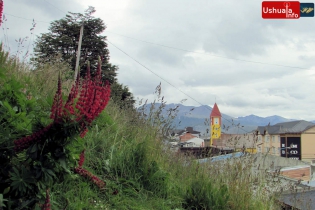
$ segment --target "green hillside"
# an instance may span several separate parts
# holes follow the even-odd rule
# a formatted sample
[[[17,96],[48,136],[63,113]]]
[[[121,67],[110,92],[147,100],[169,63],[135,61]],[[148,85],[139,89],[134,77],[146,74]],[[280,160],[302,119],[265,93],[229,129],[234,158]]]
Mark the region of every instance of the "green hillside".
[[[74,81],[68,66],[60,62],[44,65],[32,71],[28,70],[27,64],[22,64],[11,58],[1,50],[0,55],[0,110],[1,114],[0,139],[0,209],[94,209],[141,210],[152,209],[156,210],[181,209],[239,209],[277,209],[275,194],[268,191],[266,178],[251,173],[252,162],[245,163],[238,162],[223,164],[199,165],[191,158],[172,153],[163,145],[160,129],[166,121],[162,121],[157,118],[146,120],[132,108],[126,109],[110,100],[102,112],[94,118],[84,111],[77,110],[79,102],[90,103],[82,96],[72,99],[73,115],[70,108],[57,111],[59,106],[67,104],[68,94],[75,91],[70,89]],[[94,108],[100,99],[95,91],[96,99],[90,106]],[[83,79],[79,90],[84,90],[84,81],[90,81]],[[57,90],[58,75],[62,84]],[[84,119],[78,119],[77,113],[81,113]]]

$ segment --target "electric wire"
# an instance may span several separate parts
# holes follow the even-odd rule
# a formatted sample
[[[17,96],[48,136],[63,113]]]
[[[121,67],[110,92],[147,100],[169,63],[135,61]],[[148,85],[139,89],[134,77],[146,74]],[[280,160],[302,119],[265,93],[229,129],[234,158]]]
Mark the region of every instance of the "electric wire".
[[[127,36],[113,32],[109,31],[105,31],[113,34],[120,36],[138,41],[145,43],[162,47],[180,51],[199,54],[205,54],[210,56],[215,57],[233,60],[244,62],[259,64],[264,65],[269,65],[283,67],[287,68],[302,69],[307,69],[309,68],[302,67],[283,65],[264,62],[247,60],[243,59],[231,58],[224,56],[219,55],[215,55],[211,53],[203,52],[192,51],[175,47],[147,41]],[[164,81],[168,84],[176,89],[192,100],[201,105],[204,105],[198,101],[172,84],[144,65],[114,44],[111,42],[107,40],[108,44],[109,43],[117,49],[133,60],[147,70]],[[29,19],[10,14],[6,13],[3,14],[26,20],[31,20],[33,19]],[[50,3],[45,0],[44,1],[60,11],[64,13],[67,13]],[[234,123],[222,116],[222,118],[231,123],[234,125]],[[247,131],[240,127],[237,127],[247,133],[249,133],[249,131]],[[35,22],[51,23],[50,22],[44,21],[39,21],[41,20]],[[208,106],[205,107],[211,111]]]
[[[18,16],[7,13],[3,13],[6,15],[21,19],[27,20],[30,21],[35,21],[35,19],[31,19]],[[36,22],[50,23],[52,22],[42,21],[40,20],[36,20]]]
[[[211,54],[213,53],[201,52],[193,51],[179,48],[162,44],[152,42],[139,39],[127,36],[114,32],[109,31],[105,31],[105,33],[109,33],[123,37],[141,42],[166,48],[175,50],[180,51],[197,54],[201,54],[210,56],[220,58],[238,61],[256,64],[265,65],[275,66],[287,68],[298,69],[311,70],[313,70],[305,67],[296,66],[292,66],[280,64],[269,63],[265,62],[248,60],[244,59],[232,58],[226,56]],[[26,20],[32,21],[35,19],[30,19],[6,13],[3,14],[5,14],[14,17]],[[46,21],[36,20],[36,22],[51,23]],[[52,5],[52,4],[46,1],[48,3]],[[63,12],[65,11],[59,10]],[[56,8],[58,7],[53,6]]]
[[[191,96],[184,92],[180,89],[175,86],[165,79],[150,69],[136,59],[131,56],[126,52],[111,42],[107,40],[107,42],[113,46],[121,52],[137,63],[144,68],[149,71],[153,74],[161,79],[168,84],[182,93],[186,96],[202,106],[204,106],[204,105]],[[241,127],[234,125],[233,119],[232,121],[231,121],[222,116],[221,117],[234,126],[242,130],[247,133],[249,133],[252,131],[247,131]],[[211,111],[211,109],[207,106],[205,106],[207,109]]]
[[[60,9],[54,5],[49,2],[45,0],[44,1],[52,6],[58,10],[62,12],[68,14],[66,12]]]
[[[191,53],[199,54],[203,54],[214,57],[222,58],[226,59],[239,61],[257,64],[266,65],[276,66],[281,67],[299,69],[307,69],[309,68],[295,66],[291,66],[279,64],[268,63],[266,62],[254,61],[242,59],[232,58],[225,56],[217,55],[210,53],[204,52],[200,52],[183,49],[171,46],[169,46],[162,44],[152,42],[139,39],[123,35],[114,32],[106,31],[105,32],[113,34],[130,39],[145,43],[162,47],[180,51]]]

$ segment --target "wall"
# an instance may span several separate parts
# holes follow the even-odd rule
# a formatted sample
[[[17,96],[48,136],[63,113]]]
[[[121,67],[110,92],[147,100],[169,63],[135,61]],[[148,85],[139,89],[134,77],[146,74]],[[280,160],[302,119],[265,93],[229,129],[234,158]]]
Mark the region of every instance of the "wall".
[[[315,159],[315,127],[312,127],[301,134],[301,144],[302,160],[310,161],[313,159]]]

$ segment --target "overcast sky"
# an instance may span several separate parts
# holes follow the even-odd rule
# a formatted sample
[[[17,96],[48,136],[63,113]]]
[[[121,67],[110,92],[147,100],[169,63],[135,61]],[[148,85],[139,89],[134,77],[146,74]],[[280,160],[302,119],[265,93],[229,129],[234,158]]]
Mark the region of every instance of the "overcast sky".
[[[108,28],[104,32],[109,41],[130,56],[128,56],[109,43],[110,62],[119,66],[118,81],[129,87],[135,98],[154,99],[155,86],[162,82],[162,94],[168,103],[178,103],[183,99],[187,99],[183,105],[201,106],[200,104],[213,106],[216,101],[221,112],[235,117],[253,114],[264,117],[274,115],[278,115],[293,119],[315,120],[315,18],[301,18],[297,20],[266,20],[261,17],[261,1],[255,0],[218,0],[214,1],[206,0],[161,0],[157,1],[137,0],[91,0],[87,1],[79,0],[4,0],[4,12],[6,19],[2,25],[1,40],[12,53],[16,53],[19,38],[29,37],[24,44],[23,53],[32,49],[32,43],[36,36],[48,31],[49,22],[65,17],[67,11],[82,12],[90,6],[94,6],[97,10],[95,16],[103,19]],[[32,19],[36,21],[36,26],[31,35]],[[145,68],[135,61],[140,62]]]

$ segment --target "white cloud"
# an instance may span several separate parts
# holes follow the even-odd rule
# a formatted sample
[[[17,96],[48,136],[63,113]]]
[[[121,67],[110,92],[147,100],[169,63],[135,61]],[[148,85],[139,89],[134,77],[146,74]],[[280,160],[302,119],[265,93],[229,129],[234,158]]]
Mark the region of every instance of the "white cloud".
[[[62,11],[82,12],[90,5],[96,8],[95,16],[103,19],[107,27],[104,33],[110,41],[130,56],[155,73],[152,73],[109,43],[110,56],[112,63],[119,66],[118,78],[120,82],[128,86],[135,96],[141,98],[147,98],[153,100],[155,87],[162,81],[162,93],[168,103],[176,103],[187,97],[186,105],[200,105],[195,101],[190,99],[187,94],[202,104],[212,105],[217,102],[222,112],[235,117],[253,114],[263,116],[278,115],[289,118],[315,120],[314,106],[315,102],[314,86],[315,74],[315,28],[311,27],[315,18],[301,18],[297,20],[267,20],[261,18],[261,1],[240,0],[212,1],[201,0],[197,2],[185,0],[181,1],[168,0],[152,1],[136,0],[130,1],[120,0],[114,1],[84,0],[73,0],[65,2],[60,0],[47,2],[38,0],[30,1],[13,0],[5,2],[5,8],[4,12],[25,18],[49,22],[66,16]],[[8,16],[7,24],[10,29],[0,37],[4,41],[4,34],[9,36],[10,46],[14,45],[14,39],[30,35],[31,21]],[[47,31],[49,24],[38,22],[35,31],[36,35]],[[170,46],[165,47],[148,43],[144,41]],[[182,52],[171,47],[187,50]],[[302,67],[300,68],[291,68],[283,66]],[[187,51],[196,51],[201,53],[193,53]],[[127,38],[123,36],[132,37],[136,39]],[[167,80],[171,85],[162,80]],[[221,58],[213,55],[225,57]]]

